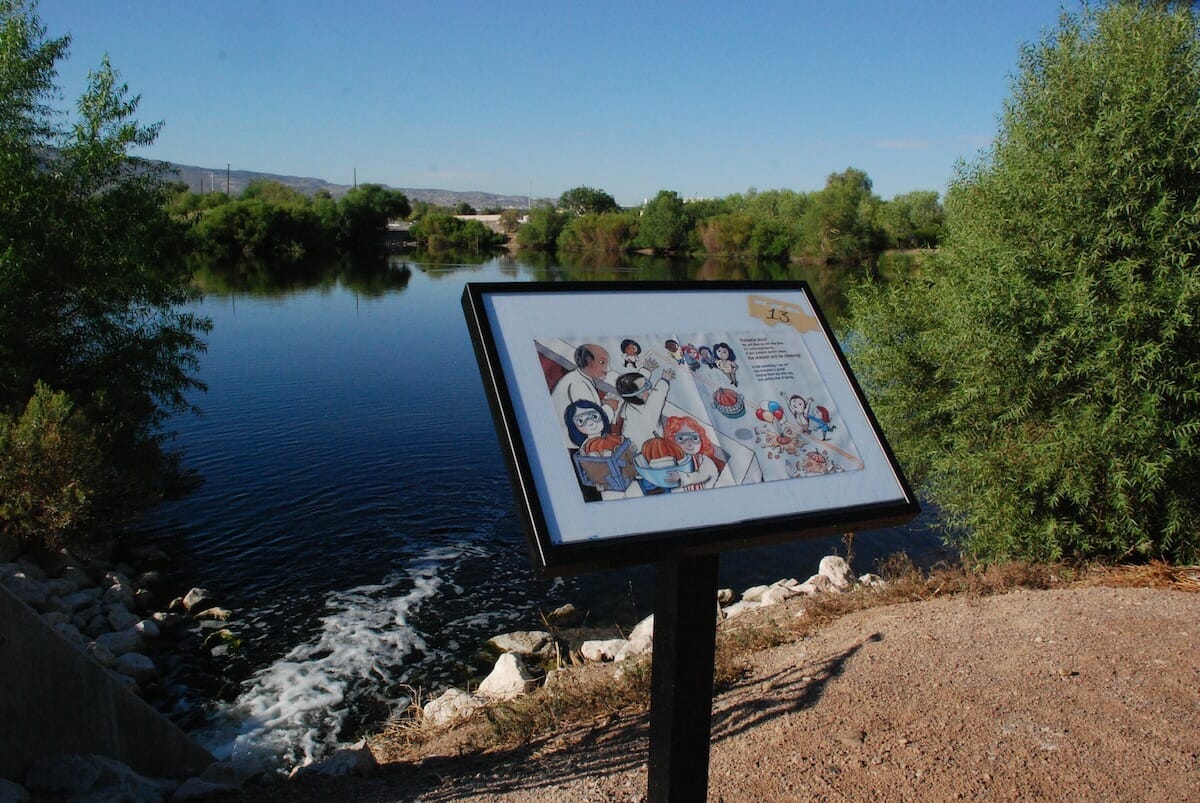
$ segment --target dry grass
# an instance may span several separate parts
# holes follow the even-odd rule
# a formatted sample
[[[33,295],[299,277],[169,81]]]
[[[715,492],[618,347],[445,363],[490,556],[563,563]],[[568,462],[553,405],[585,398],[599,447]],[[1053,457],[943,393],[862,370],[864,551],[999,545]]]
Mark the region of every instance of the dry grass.
[[[721,623],[717,630],[714,679],[717,690],[728,688],[746,673],[751,654],[808,637],[844,615],[871,607],[926,600],[957,594],[984,596],[1020,589],[1045,589],[1075,585],[1100,585],[1153,588],[1200,592],[1200,566],[1179,567],[1159,562],[1142,565],[1076,567],[1015,562],[985,567],[943,565],[922,573],[905,554],[888,558],[878,569],[887,583],[880,588],[858,587],[846,593],[797,598],[788,604],[761,609]],[[421,695],[414,690],[411,708],[371,740],[373,752],[381,762],[404,760],[453,732],[452,749],[459,753],[475,753],[517,746],[565,729],[622,715],[638,715],[648,710],[650,695],[650,660],[644,657],[619,664],[577,667],[559,673],[552,685],[515,699],[491,704],[449,728],[430,726],[422,720]]]

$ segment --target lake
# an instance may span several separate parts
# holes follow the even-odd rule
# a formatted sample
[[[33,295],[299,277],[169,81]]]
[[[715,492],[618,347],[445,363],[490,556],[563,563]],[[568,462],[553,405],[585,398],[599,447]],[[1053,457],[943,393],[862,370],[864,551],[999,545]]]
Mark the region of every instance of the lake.
[[[488,668],[478,652],[486,638],[505,631],[540,628],[540,615],[568,602],[587,613],[589,626],[628,628],[652,611],[653,573],[649,566],[545,581],[534,576],[459,302],[466,282],[649,278],[688,281],[723,278],[785,278],[787,269],[644,261],[625,267],[565,265],[541,257],[525,260],[505,255],[473,265],[390,256],[385,264],[302,271],[284,280],[264,269],[198,276],[206,295],[194,308],[214,321],[200,375],[209,391],[194,398],[204,413],[171,421],[187,464],[205,483],[188,496],[159,505],[143,524],[149,538],[177,556],[176,580],[206,586],[235,614],[230,626],[243,641],[220,671],[236,685],[210,703],[200,738],[219,755],[262,753],[293,763],[317,756],[410,703],[414,687],[433,694],[478,677]],[[721,584],[736,589],[814,573],[820,557],[845,548],[834,538],[726,553],[721,557]],[[871,571],[876,560],[903,549],[925,565],[945,555],[925,518],[908,527],[859,533],[854,542],[856,573]],[[826,313],[836,320],[843,306],[836,274],[810,269],[790,275],[810,280]]]

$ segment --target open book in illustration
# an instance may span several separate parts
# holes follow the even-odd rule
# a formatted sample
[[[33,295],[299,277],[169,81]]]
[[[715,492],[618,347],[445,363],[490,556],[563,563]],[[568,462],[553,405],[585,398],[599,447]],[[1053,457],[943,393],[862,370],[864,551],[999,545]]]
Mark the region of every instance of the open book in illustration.
[[[603,501],[670,493],[686,493],[761,482],[784,481],[862,469],[864,465],[852,435],[801,335],[794,327],[775,327],[767,330],[719,331],[628,332],[569,337],[538,336],[533,339],[563,439],[564,465],[574,471],[586,501]]]

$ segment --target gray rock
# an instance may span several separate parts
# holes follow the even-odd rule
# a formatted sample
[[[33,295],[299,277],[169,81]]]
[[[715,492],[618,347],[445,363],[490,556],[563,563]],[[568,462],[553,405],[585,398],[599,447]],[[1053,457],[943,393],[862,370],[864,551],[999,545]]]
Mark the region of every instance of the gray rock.
[[[364,739],[351,746],[338,749],[324,759],[298,768],[292,773],[293,777],[298,776],[316,774],[336,777],[355,776],[367,776],[373,774],[378,768],[377,762],[367,745]]]
[[[564,625],[576,622],[581,618],[580,613],[574,604],[568,603],[557,608],[547,615],[547,619],[556,624]]]
[[[154,612],[149,618],[158,625],[160,629],[173,629],[186,621],[185,617],[178,613],[169,611]]]
[[[762,594],[766,592],[769,586],[765,585],[758,585],[746,589],[743,593],[741,599],[746,602],[758,602],[761,598]]]
[[[775,605],[801,593],[796,587],[783,584],[773,584],[761,595],[759,600],[762,605]]]
[[[143,641],[140,634],[135,630],[129,629],[116,632],[102,634],[96,637],[96,643],[105,648],[117,656],[132,652],[139,652],[143,647]]]
[[[27,558],[22,557],[18,559],[17,563],[22,573],[31,578],[40,582],[45,582],[48,578],[47,574],[37,563]]]
[[[886,581],[879,575],[872,573],[866,573],[858,578],[858,582],[865,586],[873,588],[881,588],[887,585]]]
[[[128,609],[133,609],[136,604],[133,587],[127,583],[123,584],[117,583],[107,588],[103,593],[101,599],[102,604],[109,605],[118,604],[123,606]]]
[[[140,617],[123,606],[114,606],[109,609],[107,613],[107,618],[110,625],[114,631],[126,630],[133,627],[140,621]]]
[[[59,624],[70,624],[71,618],[68,614],[61,611],[49,611],[41,614],[41,618],[49,625],[53,627]]]
[[[179,801],[203,801],[218,798],[223,799],[227,796],[233,796],[241,791],[241,786],[207,781],[197,777],[192,777],[183,782],[170,798],[172,803]]]
[[[812,576],[798,587],[799,592],[808,595],[820,593],[836,591],[836,588],[830,578],[824,575],[818,574]]]
[[[237,638],[234,632],[226,628],[222,628],[210,632],[203,641],[203,648],[207,650],[212,650],[217,647],[224,646],[226,647]]]
[[[159,626],[151,619],[144,619],[137,622],[132,628],[144,638],[155,639],[160,638],[161,632]]]
[[[77,627],[70,623],[60,623],[53,626],[54,630],[67,641],[80,650],[85,650],[89,644],[89,640]]]
[[[36,608],[45,605],[49,596],[44,582],[30,576],[22,570],[5,577],[2,581],[5,587],[19,599],[32,607]]]
[[[156,570],[151,570],[143,573],[136,577],[134,583],[136,587],[153,591],[161,591],[165,585],[165,581],[162,573]]]
[[[726,618],[733,618],[747,611],[762,607],[761,603],[756,601],[742,600],[723,609],[723,612]]]
[[[836,555],[830,555],[821,559],[818,570],[818,574],[827,577],[835,588],[839,590],[845,590],[851,587],[854,581],[854,576],[849,565],[844,558]]]
[[[99,600],[102,592],[98,587],[88,587],[60,597],[59,600],[64,609],[68,611],[77,611],[93,605]]]
[[[88,643],[84,648],[84,652],[98,662],[100,665],[110,669],[115,666],[117,658],[108,647],[93,641]]]
[[[595,662],[610,661],[614,660],[627,643],[627,639],[608,639],[606,640],[591,640],[583,642],[580,648],[580,654],[587,660]]]
[[[525,656],[530,656],[540,658],[554,656],[554,644],[550,633],[542,631],[515,631],[490,638],[487,643],[500,652],[510,652]]]
[[[98,612],[92,616],[81,630],[87,635],[96,638],[111,631],[111,627],[106,616],[102,612]]]
[[[464,717],[485,704],[483,700],[457,688],[448,688],[440,696],[422,706],[423,721],[434,726],[440,726]]]
[[[184,609],[189,612],[194,610],[201,611],[214,606],[216,604],[216,600],[209,590],[201,587],[194,587],[183,597],[182,602]]]
[[[61,579],[71,583],[77,590],[82,590],[86,588],[93,587],[91,576],[83,569],[77,566],[71,565],[64,568],[60,576]]]
[[[134,594],[135,605],[135,609],[139,611],[146,612],[152,610],[155,606],[157,599],[153,592],[144,588],[137,588]]]
[[[213,606],[193,613],[193,618],[197,620],[226,621],[233,615],[230,610],[221,607]]]
[[[645,654],[651,652],[653,643],[654,616],[650,615],[637,624],[631,632],[627,641],[614,657],[614,661],[622,661],[632,657]]]
[[[60,597],[74,593],[77,590],[74,584],[67,580],[59,578],[60,579],[51,579],[44,582],[48,593],[53,596]]]
[[[59,755],[36,760],[26,773],[25,785],[35,797],[42,797],[41,792],[56,793],[72,800],[103,801],[121,801],[125,803],[160,803],[174,791],[176,784],[168,780],[148,778],[138,774],[121,762],[98,755]]]
[[[145,685],[153,681],[157,676],[157,669],[152,660],[142,653],[130,652],[118,656],[114,668],[117,672],[132,678],[141,686]]]

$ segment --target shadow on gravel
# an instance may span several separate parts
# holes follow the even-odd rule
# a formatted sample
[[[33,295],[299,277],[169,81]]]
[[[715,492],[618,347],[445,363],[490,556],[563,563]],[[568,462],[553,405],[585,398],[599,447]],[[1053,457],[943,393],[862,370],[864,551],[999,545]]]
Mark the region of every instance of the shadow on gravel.
[[[719,703],[714,710],[711,729],[714,742],[751,730],[769,720],[814,706],[819,700],[829,682],[841,675],[847,662],[867,644],[882,641],[883,635],[877,632],[850,647],[842,653],[818,663],[807,663],[781,671],[765,678],[756,678],[751,685],[736,688],[727,694],[728,704]]]

